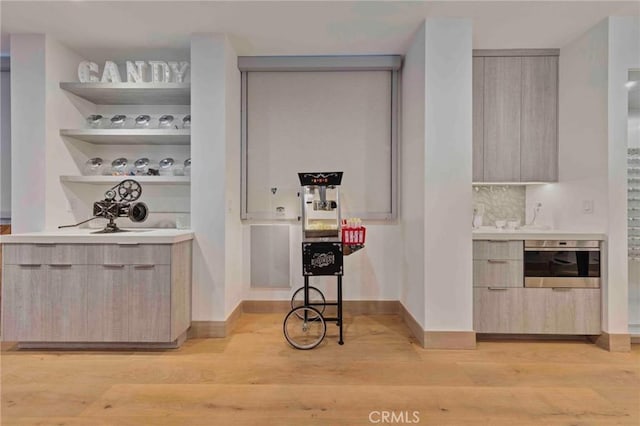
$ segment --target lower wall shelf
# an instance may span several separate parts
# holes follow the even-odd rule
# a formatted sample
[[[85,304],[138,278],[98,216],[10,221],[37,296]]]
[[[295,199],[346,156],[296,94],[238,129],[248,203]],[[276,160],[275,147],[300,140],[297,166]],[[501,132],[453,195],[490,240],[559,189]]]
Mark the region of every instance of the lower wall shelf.
[[[61,129],[60,136],[69,137],[94,144],[121,145],[190,145],[190,129]]]

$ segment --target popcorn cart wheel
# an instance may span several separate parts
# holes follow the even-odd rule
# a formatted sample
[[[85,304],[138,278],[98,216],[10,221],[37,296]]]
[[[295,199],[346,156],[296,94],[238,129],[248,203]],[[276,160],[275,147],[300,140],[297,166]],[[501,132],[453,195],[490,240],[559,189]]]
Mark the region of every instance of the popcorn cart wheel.
[[[308,286],[308,301],[310,302],[305,305],[310,306],[315,308],[321,315],[325,313],[324,312],[326,307],[326,300],[323,294],[320,290],[312,286]],[[305,288],[304,285],[296,290],[291,299],[291,309],[294,310],[298,307],[305,306],[304,292]],[[301,311],[296,313],[300,315]]]
[[[301,350],[307,350],[312,349],[319,345],[325,337],[326,331],[326,323],[321,313],[316,309],[310,306],[300,306],[291,310],[286,317],[283,326],[284,335],[289,344],[295,348]]]

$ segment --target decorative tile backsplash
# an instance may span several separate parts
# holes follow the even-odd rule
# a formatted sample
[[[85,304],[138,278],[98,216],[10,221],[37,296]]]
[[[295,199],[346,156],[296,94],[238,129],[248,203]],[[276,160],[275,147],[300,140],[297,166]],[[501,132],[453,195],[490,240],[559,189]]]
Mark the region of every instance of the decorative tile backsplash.
[[[522,226],[524,224],[525,216],[525,200],[526,186],[507,186],[490,185],[486,186],[473,186],[473,204],[474,210],[484,205],[483,226],[495,226],[495,220],[519,220]]]

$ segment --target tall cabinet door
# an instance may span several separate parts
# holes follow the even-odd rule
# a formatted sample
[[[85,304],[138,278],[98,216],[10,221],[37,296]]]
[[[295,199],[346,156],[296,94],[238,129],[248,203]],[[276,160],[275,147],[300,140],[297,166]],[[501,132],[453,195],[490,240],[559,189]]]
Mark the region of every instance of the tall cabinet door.
[[[472,143],[473,149],[473,182],[480,182],[484,181],[484,116],[483,112],[484,92],[484,57],[473,57],[473,81],[472,85],[473,89],[473,139]]]
[[[521,180],[526,181],[557,181],[558,167],[558,138],[558,57],[554,56],[522,57],[522,106],[521,129]]]
[[[45,316],[47,323],[45,341],[60,342],[76,342],[87,341],[87,299],[88,265],[48,265],[46,271],[47,275],[44,288],[47,298],[45,304]]]
[[[171,310],[170,265],[131,265],[129,272],[129,340],[140,342],[165,342],[170,341],[171,333]]]
[[[521,109],[521,81],[522,57],[484,57],[484,100],[483,104],[484,124],[484,180],[489,182],[506,181],[520,181],[520,139],[521,129],[520,125]]]
[[[89,340],[95,342],[125,342],[129,340],[129,316],[130,308],[128,304],[129,296],[128,265],[94,265],[90,267],[92,272],[91,276],[90,291],[88,295],[88,313],[89,317],[88,328]]]

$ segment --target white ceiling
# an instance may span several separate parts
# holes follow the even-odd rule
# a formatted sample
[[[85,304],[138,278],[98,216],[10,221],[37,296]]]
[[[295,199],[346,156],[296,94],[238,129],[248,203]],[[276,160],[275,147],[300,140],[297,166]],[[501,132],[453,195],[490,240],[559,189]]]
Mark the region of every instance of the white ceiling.
[[[126,47],[151,47],[174,48],[188,47],[189,35],[194,32],[228,33],[239,55],[284,55],[404,53],[414,32],[426,17],[464,17],[473,19],[473,48],[561,48],[609,15],[640,15],[640,2],[527,1],[495,2],[476,1],[406,2],[395,1],[357,2],[339,1],[331,2],[297,1],[293,2],[247,1],[223,2],[158,1],[124,2],[74,1],[62,2],[1,1],[0,6],[3,53],[7,50],[9,32],[32,32],[47,33],[90,59],[92,48]]]

